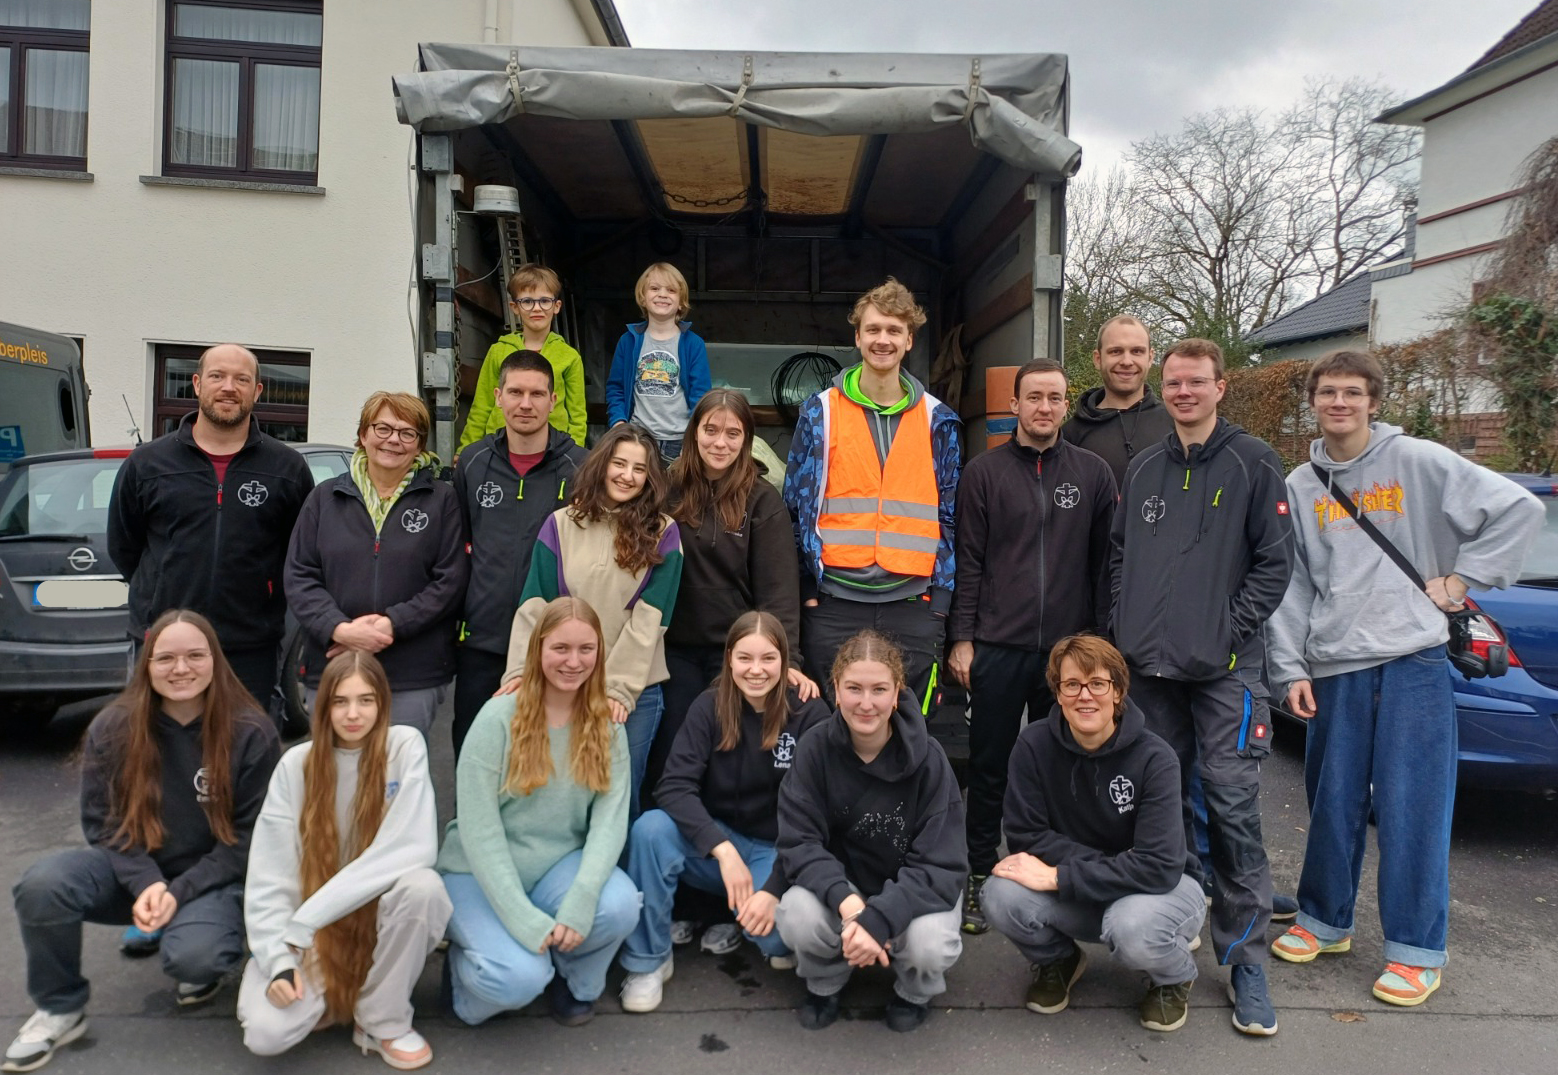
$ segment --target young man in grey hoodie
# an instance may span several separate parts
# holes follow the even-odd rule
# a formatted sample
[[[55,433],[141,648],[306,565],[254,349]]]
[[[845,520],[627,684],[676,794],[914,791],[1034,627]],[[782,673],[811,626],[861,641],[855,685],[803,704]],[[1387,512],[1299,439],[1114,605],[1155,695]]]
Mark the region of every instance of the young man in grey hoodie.
[[[1349,951],[1361,862],[1371,808],[1378,820],[1379,900],[1387,966],[1372,988],[1375,998],[1403,1007],[1420,1004],[1442,984],[1449,899],[1448,859],[1457,759],[1456,714],[1446,653],[1447,613],[1463,609],[1468,588],[1501,588],[1512,583],[1545,515],[1537,499],[1515,484],[1436,443],[1405,436],[1398,427],[1375,421],[1383,385],[1382,366],[1367,352],[1337,351],[1319,359],[1308,373],[1307,394],[1323,435],[1311,445],[1311,462],[1295,468],[1287,479],[1299,550],[1286,597],[1267,625],[1272,685],[1286,692],[1287,709],[1309,721],[1304,774],[1311,817],[1300,884],[1298,921],[1272,944],[1273,954],[1292,962],[1310,962],[1320,954]],[[1426,581],[1426,593],[1397,566],[1345,508],[1344,496],[1387,538]]]

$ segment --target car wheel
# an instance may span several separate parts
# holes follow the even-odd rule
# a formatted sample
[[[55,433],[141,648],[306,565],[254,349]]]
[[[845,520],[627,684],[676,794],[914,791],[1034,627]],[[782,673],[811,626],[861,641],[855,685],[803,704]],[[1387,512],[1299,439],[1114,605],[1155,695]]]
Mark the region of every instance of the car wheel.
[[[287,641],[280,679],[282,698],[281,731],[284,737],[290,739],[303,737],[309,734],[311,721],[304,701],[304,685],[299,674],[302,657],[304,636],[299,627]]]

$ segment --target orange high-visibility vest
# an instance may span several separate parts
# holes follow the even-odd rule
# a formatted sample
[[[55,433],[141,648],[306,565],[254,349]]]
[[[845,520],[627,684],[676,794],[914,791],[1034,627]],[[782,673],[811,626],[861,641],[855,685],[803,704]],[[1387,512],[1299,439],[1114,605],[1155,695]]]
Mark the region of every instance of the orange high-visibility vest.
[[[824,565],[845,568],[861,568],[876,564],[897,575],[931,577],[940,538],[938,489],[931,440],[930,409],[924,396],[900,415],[884,468],[880,463],[865,411],[835,387],[825,393],[826,475],[817,527],[822,544],[821,558]]]

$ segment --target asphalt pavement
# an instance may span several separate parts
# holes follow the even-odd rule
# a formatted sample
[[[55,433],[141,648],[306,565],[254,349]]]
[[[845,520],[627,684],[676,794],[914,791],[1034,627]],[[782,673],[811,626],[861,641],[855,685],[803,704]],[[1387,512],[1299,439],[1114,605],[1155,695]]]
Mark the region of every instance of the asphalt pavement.
[[[1546,1075],[1558,1070],[1558,804],[1535,797],[1463,791],[1457,810],[1452,870],[1451,957],[1442,988],[1419,1010],[1394,1009],[1371,999],[1369,987],[1383,965],[1373,887],[1373,853],[1366,862],[1353,951],[1300,967],[1273,960],[1269,976],[1282,1030],[1272,1039],[1247,1038],[1230,1028],[1226,976],[1204,943],[1187,1026],[1171,1035],[1147,1032],[1135,1020],[1141,984],[1094,945],[1068,1010],[1055,1016],[1035,1015],[1021,1007],[1028,971],[1014,947],[994,933],[970,939],[928,1024],[910,1035],[894,1034],[879,1021],[891,989],[887,972],[860,973],[844,994],[845,1017],[824,1032],[802,1031],[791,1012],[805,992],[794,972],[772,972],[749,945],[721,958],[682,948],[661,1009],[650,1015],[623,1014],[615,1001],[616,971],[592,1023],[572,1030],[555,1025],[538,1007],[471,1029],[449,1024],[436,1011],[441,955],[435,953],[416,993],[418,1025],[436,1052],[428,1072],[742,1074],[877,1071],[1027,1073],[1043,1066],[1068,1072],[1306,1073],[1471,1072]],[[385,1071],[378,1057],[357,1055],[344,1028],[321,1031],[281,1059],[254,1058],[242,1047],[232,984],[201,1010],[179,1010],[155,959],[132,961],[117,953],[117,928],[87,926],[83,967],[93,983],[89,1033],[57,1054],[48,1072],[117,1075],[175,1071],[324,1073]],[[80,845],[75,750],[94,708],[84,704],[63,711],[39,739],[0,739],[0,881],[8,891],[31,861],[53,850]],[[1263,819],[1277,884],[1290,893],[1296,887],[1307,821],[1301,781],[1301,734],[1283,726],[1264,775]],[[13,915],[0,915],[0,1036],[8,1040],[30,1012]],[[443,817],[453,806],[447,706],[434,731],[434,766]]]

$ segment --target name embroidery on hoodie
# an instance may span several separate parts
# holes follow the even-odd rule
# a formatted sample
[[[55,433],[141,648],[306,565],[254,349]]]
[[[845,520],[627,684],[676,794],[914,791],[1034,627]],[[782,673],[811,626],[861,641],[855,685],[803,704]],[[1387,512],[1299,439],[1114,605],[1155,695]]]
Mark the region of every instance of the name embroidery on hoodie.
[[[193,783],[198,803],[203,804],[211,801],[209,777],[206,767],[200,767],[193,776]]]
[[[772,752],[774,769],[789,769],[792,765],[796,741],[795,737],[787,731],[782,731],[778,737]]]
[[[1123,775],[1116,775],[1109,784],[1109,794],[1112,802],[1117,806],[1118,812],[1122,814],[1135,809],[1134,796],[1134,786],[1132,781]]]

